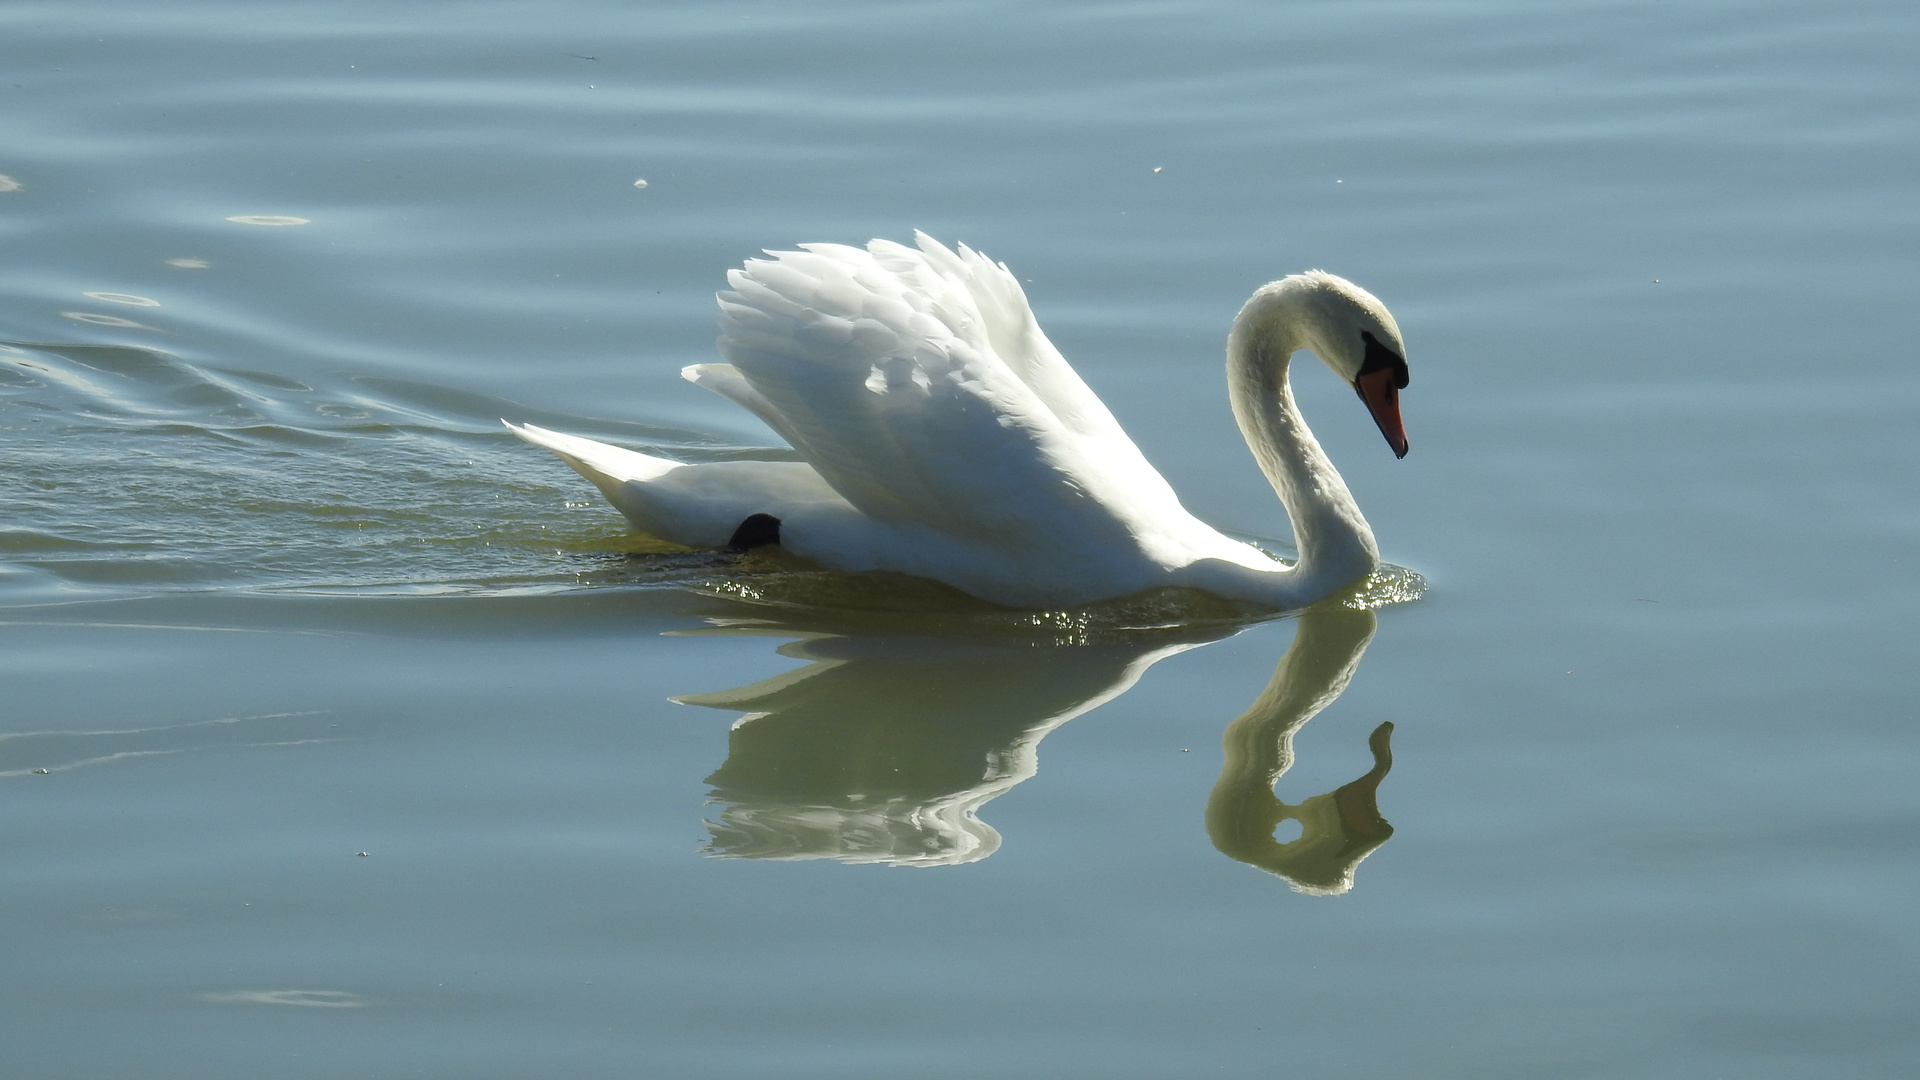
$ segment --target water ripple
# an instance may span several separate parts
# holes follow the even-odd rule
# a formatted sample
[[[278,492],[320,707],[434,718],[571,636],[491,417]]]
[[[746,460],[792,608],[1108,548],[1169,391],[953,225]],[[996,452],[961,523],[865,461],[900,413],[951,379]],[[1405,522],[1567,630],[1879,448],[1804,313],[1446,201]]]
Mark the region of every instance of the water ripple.
[[[0,478],[0,567],[0,602],[44,599],[44,591],[122,593],[174,589],[490,592],[670,583],[713,573],[712,556],[635,562],[628,555],[670,550],[629,530],[607,509],[578,498],[577,484],[501,430],[496,418],[536,412],[503,400],[395,379],[348,378],[333,386],[314,386],[265,373],[203,366],[161,351],[119,345],[0,345],[0,427],[10,440],[10,467]],[[687,432],[602,424],[603,433],[689,456],[720,452]]]

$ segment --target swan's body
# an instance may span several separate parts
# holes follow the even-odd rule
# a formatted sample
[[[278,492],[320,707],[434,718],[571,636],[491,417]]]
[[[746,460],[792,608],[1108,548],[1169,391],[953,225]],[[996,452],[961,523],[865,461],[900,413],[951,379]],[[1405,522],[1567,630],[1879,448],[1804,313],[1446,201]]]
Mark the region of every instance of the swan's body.
[[[988,601],[1021,608],[1080,604],[1164,586],[1189,586],[1279,610],[1300,607],[1363,578],[1379,564],[1375,539],[1345,485],[1294,407],[1286,376],[1291,353],[1309,348],[1362,393],[1398,455],[1405,452],[1394,391],[1405,384],[1404,349],[1391,315],[1373,297],[1342,279],[1317,272],[1289,277],[1256,291],[1236,320],[1228,344],[1228,376],[1235,417],[1292,519],[1301,558],[1291,567],[1196,520],[1041,331],[1013,274],[963,246],[957,254],[921,234],[918,249],[876,239],[863,249],[821,244],[745,263],[720,296],[720,352],[729,363],[691,366],[682,375],[752,411],[789,442],[805,462],[682,463],[530,426],[507,425],[523,439],[551,450],[594,483],[639,530],[676,543],[709,549],[729,545],[752,515],[771,515],[784,548],[834,570],[885,570],[938,580]]]

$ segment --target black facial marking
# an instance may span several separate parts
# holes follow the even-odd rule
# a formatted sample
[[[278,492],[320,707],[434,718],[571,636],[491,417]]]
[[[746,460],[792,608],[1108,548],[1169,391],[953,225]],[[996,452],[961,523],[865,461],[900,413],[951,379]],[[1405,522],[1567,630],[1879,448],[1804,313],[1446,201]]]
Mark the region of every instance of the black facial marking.
[[[1361,336],[1366,347],[1363,363],[1356,377],[1356,390],[1358,376],[1370,374],[1385,369],[1393,371],[1395,386],[1400,389],[1405,389],[1410,381],[1406,361],[1389,348],[1379,343],[1369,331],[1362,331]]]
[[[732,535],[726,546],[727,551],[742,552],[758,547],[779,544],[781,521],[777,517],[764,513],[755,513],[744,519]]]

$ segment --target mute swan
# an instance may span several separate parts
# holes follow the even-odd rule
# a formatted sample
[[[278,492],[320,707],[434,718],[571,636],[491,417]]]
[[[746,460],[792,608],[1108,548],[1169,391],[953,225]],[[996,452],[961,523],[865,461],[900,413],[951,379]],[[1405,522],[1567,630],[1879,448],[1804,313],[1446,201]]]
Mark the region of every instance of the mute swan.
[[[1078,605],[1166,586],[1195,588],[1274,610],[1297,609],[1365,577],[1379,565],[1376,541],[1351,494],[1295,407],[1287,378],[1291,354],[1309,349],[1359,393],[1397,457],[1408,451],[1396,397],[1408,380],[1401,334],[1387,309],[1365,290],[1320,270],[1290,276],[1257,289],[1234,321],[1227,345],[1228,390],[1238,426],[1291,518],[1300,558],[1288,565],[1193,518],[1104,406],[1044,336],[1013,273],[962,245],[956,253],[922,233],[915,248],[879,239],[862,248],[816,243],[745,262],[719,296],[722,364],[690,365],[682,376],[747,408],[790,443],[805,461],[685,464],[527,425],[506,424],[520,438],[550,450],[591,481],[640,531],[701,549],[777,544],[832,570],[896,572],[940,581],[986,601],[1017,608]]]

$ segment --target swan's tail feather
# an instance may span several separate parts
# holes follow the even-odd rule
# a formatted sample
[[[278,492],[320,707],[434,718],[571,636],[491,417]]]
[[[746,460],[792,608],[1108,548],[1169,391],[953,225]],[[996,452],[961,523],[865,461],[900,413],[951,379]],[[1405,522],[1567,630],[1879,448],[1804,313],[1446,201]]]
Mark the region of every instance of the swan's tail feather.
[[[852,511],[808,464],[788,461],[732,461],[697,464],[679,462],[533,426],[502,423],[522,440],[549,450],[590,481],[640,532],[693,548],[743,547],[785,540],[780,523],[796,512],[845,518]]]
[[[604,480],[617,486],[634,481],[652,481],[684,464],[584,438],[547,430],[530,424],[518,425],[502,420],[504,426],[522,440],[549,450],[605,491]]]
[[[515,425],[502,419],[502,423],[520,439],[550,451],[592,483],[615,508],[640,530],[667,540],[682,543],[670,513],[664,515],[656,500],[646,498],[651,483],[687,466],[683,463],[529,425]]]

